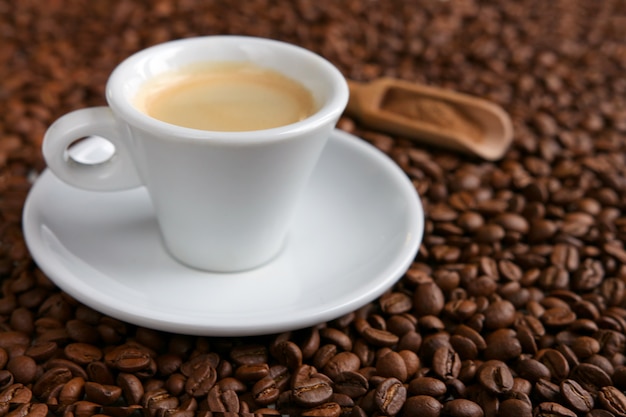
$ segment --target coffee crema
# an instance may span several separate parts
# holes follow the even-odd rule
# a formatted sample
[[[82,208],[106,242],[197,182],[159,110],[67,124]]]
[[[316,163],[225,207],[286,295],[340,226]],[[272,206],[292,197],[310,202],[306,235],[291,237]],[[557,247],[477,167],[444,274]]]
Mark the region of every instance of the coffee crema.
[[[198,63],[161,74],[146,82],[140,89],[135,99],[135,106],[149,116],[167,123],[190,128],[214,131],[248,131],[274,128],[294,123],[304,119],[311,115],[317,110],[312,93],[300,83],[272,69],[264,68],[252,63],[228,62]]]

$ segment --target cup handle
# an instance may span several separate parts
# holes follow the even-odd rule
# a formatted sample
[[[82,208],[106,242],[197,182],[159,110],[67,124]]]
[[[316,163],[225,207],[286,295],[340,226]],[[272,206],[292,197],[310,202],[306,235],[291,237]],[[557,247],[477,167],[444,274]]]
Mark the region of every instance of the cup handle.
[[[124,133],[124,126],[120,124],[109,107],[103,106],[77,110],[66,114],[54,122],[45,133],[42,148],[43,155],[50,170],[63,181],[79,188],[97,191],[108,191],[121,190],[138,187],[142,184],[129,152],[128,146],[123,139]],[[70,146],[78,140],[90,136],[100,136],[112,143],[115,148],[113,155],[105,161],[93,164],[79,162],[70,157],[69,150]]]

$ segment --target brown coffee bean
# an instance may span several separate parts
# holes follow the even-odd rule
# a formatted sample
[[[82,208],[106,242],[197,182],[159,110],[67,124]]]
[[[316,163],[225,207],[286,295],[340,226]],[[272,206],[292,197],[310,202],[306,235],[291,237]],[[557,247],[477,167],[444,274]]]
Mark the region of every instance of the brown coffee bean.
[[[334,381],[334,390],[339,393],[344,394],[352,398],[359,398],[366,394],[369,388],[368,379],[360,373],[351,371],[345,371],[338,374]]]
[[[185,390],[185,386],[187,379],[185,376],[179,373],[174,373],[169,376],[165,382],[164,387],[173,395],[178,396],[182,394]]]
[[[581,336],[574,340],[571,346],[572,351],[574,352],[578,359],[583,360],[599,352],[601,347],[597,339],[587,336]]]
[[[452,347],[458,354],[461,360],[471,359],[475,359],[478,355],[478,349],[472,340],[466,337],[458,335],[452,335],[450,338],[450,343]]]
[[[85,380],[80,377],[75,377],[70,380],[64,384],[58,395],[58,400],[60,404],[72,404],[82,399],[85,393]]]
[[[258,364],[242,365],[237,368],[235,372],[234,376],[242,381],[246,382],[251,381],[257,381],[269,375],[269,365],[266,363],[262,364]]]
[[[69,369],[59,367],[57,368],[53,368],[45,372],[34,384],[32,389],[33,393],[36,397],[45,401],[54,390],[71,380],[73,376]]]
[[[161,410],[176,409],[179,404],[178,398],[172,396],[164,389],[156,389],[154,390],[146,391],[143,396],[140,403],[145,409],[152,410]]]
[[[485,317],[484,325],[486,329],[498,329],[511,326],[515,320],[515,316],[516,310],[514,305],[510,302],[506,300],[498,300],[489,304],[484,313]]]
[[[236,365],[254,365],[267,363],[268,359],[268,350],[264,346],[258,345],[245,345],[243,346],[237,346],[232,349],[229,355]]]
[[[101,350],[95,346],[89,344],[83,343],[72,343],[65,346],[64,351],[65,356],[69,359],[81,365],[86,365],[94,361],[99,361],[103,356]]]
[[[457,321],[464,321],[468,319],[474,315],[477,310],[477,306],[475,302],[471,300],[463,299],[454,300],[447,302],[444,306],[443,312],[448,316],[453,319]]]
[[[556,402],[561,400],[560,387],[556,384],[546,379],[539,379],[535,384],[533,388],[534,393],[541,399],[548,402]]]
[[[314,407],[323,403],[329,400],[333,393],[332,388],[325,380],[318,378],[304,378],[294,382],[294,386],[292,390],[292,397],[294,402],[299,405],[306,407]]]
[[[503,361],[507,361],[517,357],[522,353],[522,349],[521,344],[514,330],[509,328],[502,328],[494,331],[487,336],[485,340],[487,345],[484,352],[485,359],[494,359]]]
[[[529,381],[535,382],[541,379],[550,380],[552,376],[550,369],[543,363],[533,358],[527,359],[522,359],[518,362],[516,367],[517,375],[522,378]]]
[[[547,349],[543,349],[537,352],[536,359],[546,366],[549,370],[552,378],[557,381],[560,381],[566,378],[569,374],[570,369],[567,359],[558,350],[549,348]]]
[[[435,374],[444,380],[458,377],[461,367],[461,359],[451,346],[441,346],[435,350],[432,360],[432,369]]]
[[[15,346],[20,346],[18,345],[26,346],[30,344],[30,340],[27,334],[17,331],[7,331],[3,332],[0,332],[0,348],[6,349]]]
[[[595,395],[602,387],[613,385],[610,376],[604,371],[596,365],[585,363],[581,363],[573,368],[568,376],[577,382],[586,390]]]
[[[612,386],[606,386],[601,388],[598,392],[598,400],[601,406],[608,411],[615,414],[617,416],[626,416],[626,395],[616,388]]]
[[[342,411],[340,405],[335,402],[329,402],[313,408],[308,409],[302,412],[301,417],[339,417]]]
[[[268,405],[274,403],[278,398],[280,394],[280,390],[276,382],[272,376],[269,375],[256,382],[253,386],[251,391],[255,402],[261,405]]]
[[[572,410],[578,413],[585,413],[591,411],[594,406],[594,399],[592,395],[575,381],[570,379],[565,379],[560,384],[560,388],[562,396]]]
[[[376,367],[378,375],[387,378],[393,377],[405,383],[408,377],[408,370],[405,361],[399,353],[391,350],[390,352],[382,356],[376,362]]]
[[[391,292],[385,294],[381,296],[379,300],[382,311],[387,314],[400,314],[409,312],[413,307],[413,301],[409,295],[401,292]]]
[[[126,402],[131,405],[135,405],[140,403],[145,391],[143,385],[139,379],[135,375],[127,373],[121,373],[116,377],[116,382],[122,389]]]
[[[49,411],[47,404],[31,403],[28,404],[23,404],[19,405],[16,409],[11,412],[6,414],[7,417],[44,417],[48,415]]]
[[[136,372],[144,370],[150,367],[152,360],[148,352],[140,348],[133,346],[123,346],[123,345],[115,348],[105,354],[104,359],[107,365],[122,372]]]
[[[484,415],[483,409],[476,403],[472,401],[465,399],[460,398],[448,401],[443,404],[442,415],[449,417],[483,417]]]
[[[189,395],[195,397],[199,397],[207,395],[209,391],[217,381],[217,373],[214,367],[213,368],[209,362],[203,362],[197,366],[189,376],[185,384],[185,392]]]
[[[408,397],[403,408],[403,415],[406,417],[439,417],[443,406],[439,401],[431,396],[425,395],[417,395]]]
[[[333,357],[332,357],[324,367],[323,372],[329,377],[334,380],[340,373],[352,371],[355,372],[360,368],[361,364],[360,360],[357,355],[351,352],[340,352]]]
[[[419,317],[427,315],[438,315],[443,309],[445,303],[445,299],[442,291],[431,278],[427,277],[420,281],[414,291],[413,303],[415,314]]]
[[[374,401],[377,408],[381,413],[388,415],[394,415],[398,413],[405,403],[407,394],[406,389],[400,381],[394,378],[388,378],[379,384],[375,391]]]
[[[557,403],[551,402],[543,402],[538,405],[533,411],[533,415],[537,417],[576,417],[576,413],[573,411]]]
[[[13,374],[14,379],[16,383],[29,384],[35,381],[38,371],[36,361],[28,356],[23,355],[11,358],[6,365],[6,369]]]
[[[496,360],[490,360],[483,363],[477,370],[477,378],[482,387],[491,393],[496,394],[501,394],[509,392],[513,387],[514,379],[510,369],[504,362]]]
[[[433,397],[437,399],[441,399],[445,394],[447,389],[445,383],[438,379],[431,377],[423,376],[414,379],[410,381],[408,388],[408,393],[415,396],[428,396]]]
[[[12,384],[0,391],[0,403],[13,404],[22,404],[30,402],[32,399],[33,394],[31,390],[27,387],[22,384]]]
[[[290,341],[283,341],[274,346],[274,354],[278,361],[280,363],[286,366],[290,369],[297,369],[302,363],[303,359],[303,355],[300,347],[296,344]],[[349,346],[351,350],[351,342]]]
[[[115,379],[110,369],[101,361],[89,363],[86,367],[86,372],[88,376],[88,380],[102,384],[109,385],[115,385]]]
[[[375,346],[392,346],[396,345],[399,341],[399,337],[389,331],[378,329],[371,327],[366,327],[362,333],[363,338],[369,343]]]
[[[209,391],[207,397],[207,401],[209,408],[212,412],[216,412],[239,413],[240,409],[240,402],[236,393],[231,390],[222,390],[219,385],[214,385]]]
[[[122,390],[120,387],[112,385],[104,385],[93,382],[87,381],[84,387],[86,399],[93,402],[104,405],[109,405],[114,403],[120,398],[122,394]]]

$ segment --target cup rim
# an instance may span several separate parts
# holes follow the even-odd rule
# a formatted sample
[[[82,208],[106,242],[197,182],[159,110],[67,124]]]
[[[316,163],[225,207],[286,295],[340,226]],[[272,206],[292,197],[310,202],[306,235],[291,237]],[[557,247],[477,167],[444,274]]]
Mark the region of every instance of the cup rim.
[[[146,131],[157,132],[160,137],[172,137],[178,141],[183,140],[195,141],[199,140],[235,144],[276,142],[306,133],[328,123],[336,121],[343,112],[348,102],[349,91],[346,79],[336,67],[320,55],[297,45],[268,38],[234,35],[210,35],[173,40],[152,46],[130,55],[115,68],[107,81],[106,90],[107,102],[115,114],[132,126]],[[162,54],[183,47],[188,43],[220,42],[233,45],[244,43],[248,45],[267,45],[276,49],[288,50],[300,59],[305,60],[320,68],[331,82],[329,99],[313,114],[301,121],[273,128],[249,131],[216,131],[196,129],[172,124],[150,117],[136,108],[123,90],[128,71],[132,71],[133,66],[142,61],[146,61],[156,54]]]

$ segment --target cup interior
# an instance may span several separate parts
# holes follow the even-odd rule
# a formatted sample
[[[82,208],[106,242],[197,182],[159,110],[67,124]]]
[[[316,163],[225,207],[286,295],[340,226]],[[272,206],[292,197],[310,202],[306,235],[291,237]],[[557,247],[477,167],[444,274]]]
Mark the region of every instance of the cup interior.
[[[337,118],[346,107],[348,96],[348,88],[344,77],[330,62],[315,53],[294,45],[269,39],[240,36],[209,36],[183,39],[160,44],[143,50],[129,57],[116,68],[109,79],[107,86],[107,99],[110,105],[117,114],[131,124],[148,129],[175,129],[178,134],[185,133],[193,136],[194,129],[171,125],[152,118],[135,108],[133,101],[142,85],[154,77],[165,72],[176,70],[191,64],[213,62],[249,62],[261,67],[277,71],[305,86],[313,95],[318,111],[306,119],[293,124],[270,129],[276,134],[303,129],[310,125]],[[233,136],[235,132],[219,132],[227,136]],[[243,137],[242,132],[236,132],[236,137]],[[212,132],[214,138],[217,132]]]

